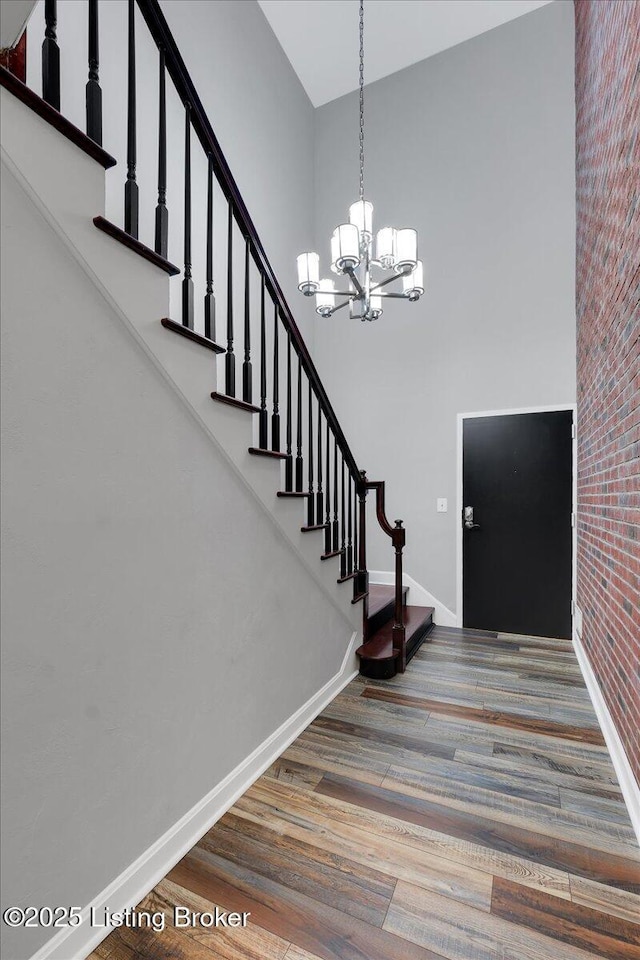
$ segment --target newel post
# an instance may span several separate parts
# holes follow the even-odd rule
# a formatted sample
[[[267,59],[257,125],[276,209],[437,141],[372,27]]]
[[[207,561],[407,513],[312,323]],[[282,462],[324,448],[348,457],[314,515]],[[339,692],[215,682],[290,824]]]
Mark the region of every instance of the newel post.
[[[402,520],[396,520],[392,536],[392,541],[395,551],[395,591],[394,624],[392,630],[393,647],[399,651],[398,663],[400,672],[404,672],[406,668],[406,633],[404,623],[403,596],[403,550],[406,538],[406,532],[402,525]]]

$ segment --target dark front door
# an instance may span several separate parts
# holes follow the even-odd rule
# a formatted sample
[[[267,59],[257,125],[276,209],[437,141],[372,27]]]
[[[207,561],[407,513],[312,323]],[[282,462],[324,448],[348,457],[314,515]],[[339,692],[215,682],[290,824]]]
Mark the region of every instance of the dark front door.
[[[512,633],[565,638],[571,638],[572,530],[572,411],[559,411],[463,419],[463,626]]]

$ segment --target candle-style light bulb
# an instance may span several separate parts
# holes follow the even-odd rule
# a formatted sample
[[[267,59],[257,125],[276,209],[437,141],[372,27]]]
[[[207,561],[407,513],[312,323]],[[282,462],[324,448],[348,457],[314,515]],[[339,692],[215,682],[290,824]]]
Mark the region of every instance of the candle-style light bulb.
[[[308,296],[312,294],[318,286],[319,278],[319,259],[318,254],[312,252],[308,252],[299,255],[297,258],[298,280],[298,289],[304,294]]]

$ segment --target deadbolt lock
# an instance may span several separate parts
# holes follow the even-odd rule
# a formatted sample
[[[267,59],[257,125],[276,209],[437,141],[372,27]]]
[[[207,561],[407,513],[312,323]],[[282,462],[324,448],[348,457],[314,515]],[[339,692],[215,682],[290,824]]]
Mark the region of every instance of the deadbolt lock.
[[[474,529],[479,529],[480,525],[474,522],[474,510],[473,506],[465,506],[463,512],[463,519],[464,527],[469,530]]]

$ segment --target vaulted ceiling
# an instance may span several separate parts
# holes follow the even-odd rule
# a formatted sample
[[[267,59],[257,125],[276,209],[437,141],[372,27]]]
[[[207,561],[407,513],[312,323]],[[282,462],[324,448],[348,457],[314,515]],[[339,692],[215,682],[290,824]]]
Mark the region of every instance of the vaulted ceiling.
[[[365,82],[370,83],[542,6],[552,0],[365,0],[365,39],[366,61]],[[358,88],[358,20],[359,0],[257,0],[314,106],[323,104]]]

